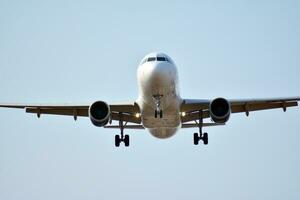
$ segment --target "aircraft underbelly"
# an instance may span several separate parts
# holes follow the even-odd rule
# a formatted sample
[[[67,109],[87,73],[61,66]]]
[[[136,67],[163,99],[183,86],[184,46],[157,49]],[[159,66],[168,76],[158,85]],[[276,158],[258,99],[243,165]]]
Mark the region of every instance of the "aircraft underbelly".
[[[152,96],[148,96],[148,101],[143,102],[141,113],[142,111],[142,123],[145,128],[147,128],[152,135],[158,138],[168,138],[174,135],[181,125],[181,120],[179,111],[180,99],[177,97],[172,96],[174,95],[171,95],[167,96],[163,96],[162,104],[163,116],[162,118],[159,117],[155,118],[155,105]]]
[[[154,115],[154,109],[150,107],[148,109],[144,110],[144,114],[142,118],[142,123],[145,128],[147,128],[152,135],[158,138],[168,138],[174,135],[177,131],[180,128],[181,124],[180,116],[177,111],[177,108],[173,107],[168,107],[168,109],[165,109],[164,112],[163,118],[155,118]]]

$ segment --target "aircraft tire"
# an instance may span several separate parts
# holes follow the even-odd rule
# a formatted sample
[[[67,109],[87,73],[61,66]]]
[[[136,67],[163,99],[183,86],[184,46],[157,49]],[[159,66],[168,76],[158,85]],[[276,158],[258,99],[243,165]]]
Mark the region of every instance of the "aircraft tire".
[[[128,147],[130,143],[130,140],[129,135],[125,135],[124,142],[126,147]]]
[[[199,143],[199,138],[198,133],[194,133],[193,137],[194,143],[194,145],[198,145]]]

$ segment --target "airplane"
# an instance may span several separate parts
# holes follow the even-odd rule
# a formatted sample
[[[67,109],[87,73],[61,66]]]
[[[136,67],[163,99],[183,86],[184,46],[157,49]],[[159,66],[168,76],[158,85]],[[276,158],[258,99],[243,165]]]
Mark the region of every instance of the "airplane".
[[[147,55],[143,58],[137,70],[137,77],[139,92],[138,100],[127,103],[110,104],[102,100],[97,101],[90,104],[79,105],[71,104],[49,105],[35,104],[0,104],[0,107],[25,109],[27,113],[35,113],[39,119],[42,114],[61,115],[72,116],[76,122],[77,117],[89,117],[93,125],[99,127],[120,129],[120,134],[115,135],[115,146],[119,148],[121,141],[128,148],[130,140],[129,135],[123,133],[125,129],[147,129],[154,137],[162,139],[169,138],[175,134],[181,128],[198,128],[198,132],[194,133],[193,138],[194,145],[198,145],[201,140],[206,146],[208,143],[208,134],[202,131],[203,127],[207,127],[225,125],[232,113],[245,113],[248,117],[250,112],[271,109],[282,108],[284,112],[289,107],[293,107],[298,106],[299,97],[276,98],[254,99],[228,99],[220,97],[212,99],[185,99],[180,97],[178,85],[178,75],[177,68],[173,60],[167,54],[154,52]],[[203,123],[206,118],[211,118],[212,123]],[[114,120],[118,124],[111,124]]]

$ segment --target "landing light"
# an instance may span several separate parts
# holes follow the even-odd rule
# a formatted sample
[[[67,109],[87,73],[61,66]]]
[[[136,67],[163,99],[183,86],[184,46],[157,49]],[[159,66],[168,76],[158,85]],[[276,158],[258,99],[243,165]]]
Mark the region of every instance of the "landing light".
[[[139,118],[141,116],[140,113],[136,113],[135,116],[137,118]]]
[[[186,114],[187,113],[183,112],[181,114],[182,117],[186,116]]]

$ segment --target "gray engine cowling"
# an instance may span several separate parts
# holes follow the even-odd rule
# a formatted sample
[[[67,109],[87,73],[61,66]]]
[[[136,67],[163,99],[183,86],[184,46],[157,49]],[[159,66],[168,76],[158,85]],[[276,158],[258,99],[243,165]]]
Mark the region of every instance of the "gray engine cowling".
[[[105,102],[101,101],[95,101],[89,108],[89,117],[92,123],[96,126],[100,127],[104,126],[109,122],[110,118],[110,109],[109,105]]]
[[[209,106],[209,110],[212,121],[213,121],[216,123],[224,123],[228,121],[231,113],[231,106],[229,102],[226,99],[222,98],[217,98],[213,100],[212,100]]]

